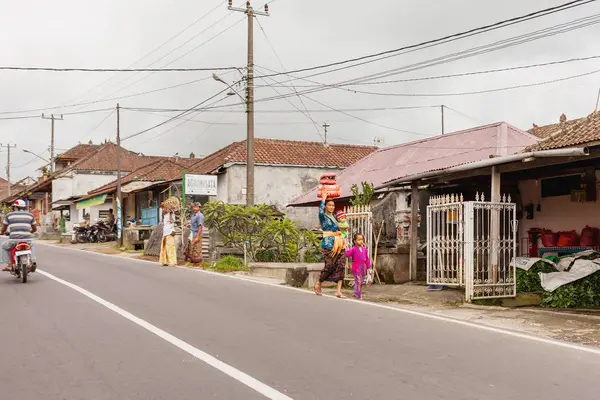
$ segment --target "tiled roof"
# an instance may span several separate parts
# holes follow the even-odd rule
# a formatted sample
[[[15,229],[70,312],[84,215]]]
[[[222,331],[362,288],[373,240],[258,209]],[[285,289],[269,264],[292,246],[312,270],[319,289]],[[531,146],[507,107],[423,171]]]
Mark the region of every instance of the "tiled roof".
[[[337,182],[341,190],[341,198],[352,197],[351,188],[353,184],[360,185],[364,181],[371,183],[376,187],[393,180],[400,179],[425,172],[434,171],[466,163],[488,159],[491,155],[496,156],[518,153],[524,148],[538,142],[537,138],[506,123],[498,123],[490,125],[483,126],[380,149],[340,172],[337,176]],[[308,205],[317,202],[317,187],[293,200],[292,206]]]
[[[600,111],[596,111],[586,117],[577,119],[572,121],[566,121],[559,124],[551,125],[554,130],[546,137],[537,144],[525,149],[525,151],[531,151],[548,150],[588,144],[600,141]],[[540,127],[544,129],[549,127]]]
[[[91,154],[97,150],[101,147],[101,145],[95,144],[78,144],[72,148],[56,156],[56,160],[78,160]]]
[[[93,153],[79,160],[70,166],[69,169],[76,170],[105,171],[117,171],[116,161],[117,149],[117,145],[113,143],[109,142],[104,144]],[[140,156],[136,153],[122,148],[121,159],[121,170],[128,172],[155,161],[155,158],[144,156]]]
[[[254,146],[255,164],[312,166],[325,167],[346,167],[374,152],[378,149],[373,146],[365,146],[334,144],[325,145],[319,142],[309,142],[267,139],[255,139]],[[191,173],[205,174],[210,173],[229,163],[246,163],[246,141],[240,141],[231,144],[204,158],[191,166],[188,170]]]
[[[168,159],[161,159],[139,168],[121,178],[121,185],[136,181],[157,182],[168,182],[181,179],[183,170],[185,169],[185,166]],[[89,195],[82,198],[83,199],[102,193],[109,193],[116,190],[116,180],[89,192],[88,193]]]

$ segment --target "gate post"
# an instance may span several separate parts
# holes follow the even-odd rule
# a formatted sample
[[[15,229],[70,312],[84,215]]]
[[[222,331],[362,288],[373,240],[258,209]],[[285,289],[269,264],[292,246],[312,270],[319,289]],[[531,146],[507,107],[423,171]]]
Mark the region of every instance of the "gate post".
[[[464,232],[464,250],[463,257],[465,281],[465,300],[470,303],[473,297],[474,269],[476,267],[474,264],[474,203],[469,201],[469,202],[464,203],[464,219],[465,223]]]

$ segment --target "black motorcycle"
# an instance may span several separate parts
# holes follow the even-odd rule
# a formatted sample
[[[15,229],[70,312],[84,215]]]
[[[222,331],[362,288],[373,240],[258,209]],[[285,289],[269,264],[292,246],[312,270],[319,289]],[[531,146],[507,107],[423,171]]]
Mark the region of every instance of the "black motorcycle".
[[[100,221],[96,224],[98,229],[97,234],[97,238],[99,242],[105,242],[112,241],[117,239],[116,224],[107,224],[103,221]]]
[[[88,242],[88,237],[90,229],[86,226],[80,226],[76,224],[76,225],[73,226],[73,229],[75,237],[75,242],[80,243],[84,243]]]

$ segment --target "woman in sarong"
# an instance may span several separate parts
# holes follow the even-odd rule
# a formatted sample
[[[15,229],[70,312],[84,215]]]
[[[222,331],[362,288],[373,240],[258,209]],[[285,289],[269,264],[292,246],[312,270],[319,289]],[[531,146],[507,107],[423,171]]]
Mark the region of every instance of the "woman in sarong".
[[[341,290],[345,273],[346,259],[343,241],[341,235],[338,223],[334,216],[335,204],[332,200],[327,198],[327,194],[324,190],[321,194],[322,200],[319,211],[319,218],[323,235],[321,245],[324,257],[325,265],[320,275],[319,282],[315,285],[314,290],[317,295],[322,295],[321,283],[325,281],[337,282],[337,290],[336,295],[339,299],[344,297]]]
[[[161,244],[161,248],[159,260],[159,263],[164,266],[177,266],[177,254],[175,240],[175,234],[174,225],[175,221],[174,212],[168,212],[163,202],[161,206],[163,213],[163,235]]]
[[[204,225],[204,216],[201,211],[201,204],[197,202],[192,205],[193,214],[190,221],[190,230],[191,230],[188,244],[186,258],[196,267],[202,267],[203,256],[202,251],[203,243],[202,236]]]

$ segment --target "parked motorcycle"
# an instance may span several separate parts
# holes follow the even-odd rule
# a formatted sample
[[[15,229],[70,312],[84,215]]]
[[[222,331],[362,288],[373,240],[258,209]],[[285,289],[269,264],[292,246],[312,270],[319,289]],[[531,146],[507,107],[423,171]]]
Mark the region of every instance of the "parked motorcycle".
[[[84,243],[88,242],[89,228],[86,226],[81,226],[78,224],[74,224],[73,227],[73,237],[72,241],[76,243]]]
[[[92,225],[88,228],[86,240],[90,243],[96,243],[99,241],[98,236],[99,232],[99,228],[98,223]]]
[[[100,221],[96,224],[98,228],[97,238],[99,242],[105,242],[112,241],[117,239],[116,224],[108,224],[103,221]]]

